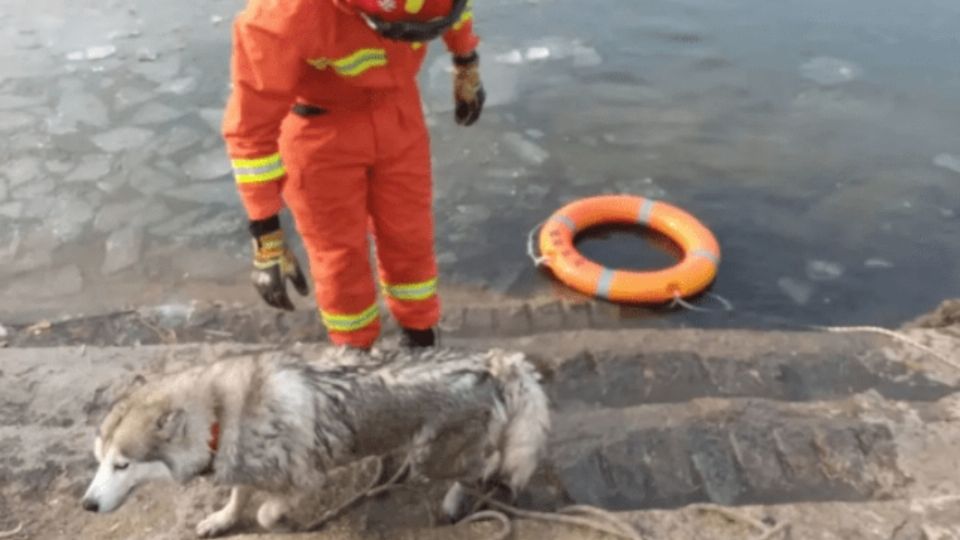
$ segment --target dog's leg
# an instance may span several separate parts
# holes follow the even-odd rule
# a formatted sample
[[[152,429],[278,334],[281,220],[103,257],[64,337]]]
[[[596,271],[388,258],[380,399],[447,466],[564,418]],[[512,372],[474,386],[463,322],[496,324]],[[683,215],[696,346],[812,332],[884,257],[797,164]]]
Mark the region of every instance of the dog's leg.
[[[260,507],[257,514],[257,520],[260,526],[266,530],[272,532],[293,532],[295,529],[295,524],[291,522],[287,514],[290,510],[293,502],[290,497],[286,497],[279,495],[271,495]]]
[[[443,516],[449,524],[457,523],[467,516],[470,510],[468,503],[470,503],[462,484],[459,482],[454,482],[444,496],[441,507]]]
[[[232,489],[229,501],[222,509],[210,515],[197,525],[196,530],[199,537],[206,538],[210,538],[224,534],[237,524],[240,518],[243,508],[249,500],[254,490],[246,486],[237,486]]]

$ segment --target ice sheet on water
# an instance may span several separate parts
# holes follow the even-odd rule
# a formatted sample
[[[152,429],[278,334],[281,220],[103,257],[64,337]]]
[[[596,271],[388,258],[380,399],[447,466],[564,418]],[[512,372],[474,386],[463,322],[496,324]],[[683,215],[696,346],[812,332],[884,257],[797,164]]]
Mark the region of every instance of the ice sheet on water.
[[[21,110],[40,106],[46,103],[46,98],[43,96],[25,96],[5,94],[6,95],[0,95],[0,110]]]
[[[117,49],[115,45],[102,45],[90,46],[83,50],[73,51],[66,55],[67,59],[71,61],[96,60],[102,60],[110,57],[117,53]]]
[[[204,120],[213,132],[219,134],[221,131],[221,127],[223,122],[224,112],[223,108],[203,108],[198,113],[200,117]]]
[[[476,204],[466,204],[456,206],[456,213],[449,218],[451,222],[465,228],[469,228],[487,221],[491,218],[492,212],[490,208],[484,205]]]
[[[525,262],[508,262],[496,265],[496,274],[490,282],[489,286],[490,290],[504,294],[509,293],[520,280],[525,271],[529,268],[529,263]]]
[[[200,238],[205,238],[231,235],[245,229],[246,224],[246,220],[242,212],[232,210],[219,213],[211,218],[198,223],[183,232],[183,235]]]
[[[75,164],[72,159],[48,159],[44,164],[44,166],[49,173],[58,176],[64,175],[72,170]]]
[[[234,205],[238,203],[238,196],[235,185],[232,181],[218,181],[214,182],[194,182],[185,187],[168,190],[165,194],[173,199],[198,203],[199,204],[217,204]]]
[[[11,188],[32,180],[38,178],[41,172],[41,163],[39,158],[32,156],[28,156],[6,162],[2,170],[2,172],[10,182]]]
[[[94,208],[84,200],[66,194],[55,199],[48,218],[47,217],[46,225],[56,238],[63,242],[69,242],[77,239],[94,216]]]
[[[12,220],[18,220],[22,218],[24,214],[25,203],[21,201],[14,201],[0,204],[0,216]]]
[[[125,30],[114,30],[107,34],[107,38],[112,41],[124,39],[130,39],[140,37],[142,34],[141,30],[137,29],[127,29]]]
[[[14,131],[23,129],[35,124],[37,121],[35,117],[26,113],[14,111],[4,111],[0,113],[0,133]]]
[[[111,156],[104,154],[95,154],[83,156],[76,168],[65,177],[65,181],[70,182],[77,182],[96,181],[101,179],[111,171],[112,165],[112,160]]]
[[[813,286],[808,283],[788,277],[782,277],[777,282],[778,286],[782,292],[798,305],[805,305],[809,303],[814,291]]]
[[[93,142],[104,151],[112,153],[120,152],[143,146],[154,136],[154,132],[146,129],[134,127],[121,127],[97,135],[92,138]]]
[[[183,168],[184,173],[191,179],[202,181],[211,180],[227,176],[231,174],[232,170],[231,163],[224,148],[216,148],[216,149],[193,156],[184,163]]]
[[[162,237],[169,237],[179,235],[185,230],[189,228],[205,213],[203,209],[195,209],[158,224],[149,229],[150,234]]]
[[[541,165],[550,158],[550,153],[532,141],[526,139],[518,133],[512,132],[508,132],[502,136],[501,140],[507,148],[522,160],[532,165]]]
[[[171,93],[176,95],[183,96],[194,92],[197,88],[198,84],[196,79],[188,76],[176,79],[168,83],[161,88],[161,92]]]
[[[114,99],[114,106],[119,110],[124,110],[136,105],[147,102],[154,97],[154,93],[138,88],[129,86],[120,88],[115,94]]]
[[[139,62],[153,62],[159,60],[159,54],[155,50],[148,48],[141,48],[137,50],[136,57]]]
[[[157,153],[163,156],[169,156],[188,148],[193,147],[204,140],[205,136],[193,129],[180,125],[175,125],[161,137],[157,144]]]
[[[141,125],[160,124],[172,121],[184,115],[186,111],[169,106],[162,103],[152,102],[145,105],[134,114],[130,122],[135,125]]]
[[[833,262],[821,260],[809,260],[806,265],[806,274],[809,279],[815,281],[830,281],[838,279],[843,276],[845,269],[841,264]]]
[[[167,206],[161,202],[147,199],[140,199],[135,201],[121,202],[104,205],[97,214],[93,224],[94,230],[103,233],[117,230],[124,226],[142,227],[156,224],[168,218],[171,212]]]
[[[505,53],[500,54],[494,57],[494,60],[501,63],[515,65],[521,65],[524,61],[524,57],[522,52],[518,49],[514,49]]]
[[[450,266],[456,263],[459,259],[455,253],[451,251],[444,251],[437,256],[436,259],[437,264],[443,266]]]
[[[45,177],[41,177],[34,180],[19,185],[17,188],[13,189],[11,194],[13,199],[24,201],[31,200],[48,194],[52,192],[56,185],[55,181],[51,178]]]
[[[864,261],[864,267],[871,269],[886,269],[893,268],[894,264],[887,260],[879,258],[871,258]]]
[[[831,57],[816,57],[802,64],[800,68],[800,72],[803,77],[825,86],[832,86],[847,83],[856,79],[861,75],[862,69],[854,63],[840,59]]]
[[[154,195],[160,193],[166,193],[176,186],[177,182],[174,177],[152,167],[143,166],[131,171],[127,175],[130,184],[134,189],[145,195]]]
[[[131,71],[154,83],[161,84],[166,83],[172,80],[180,73],[181,67],[181,60],[179,56],[170,56],[154,62],[139,63],[130,68]]]
[[[960,174],[960,156],[946,153],[941,153],[934,157],[933,163],[937,166]]]
[[[572,40],[556,37],[547,37],[536,40],[530,46],[514,49],[497,55],[493,58],[497,62],[510,65],[519,65],[531,62],[550,60],[572,60],[574,67],[588,67],[598,65],[603,62],[600,54],[593,48],[576,39]]]
[[[109,235],[105,243],[105,255],[101,270],[103,274],[109,275],[134,266],[140,258],[143,245],[144,233],[142,228],[131,226],[115,231]]]

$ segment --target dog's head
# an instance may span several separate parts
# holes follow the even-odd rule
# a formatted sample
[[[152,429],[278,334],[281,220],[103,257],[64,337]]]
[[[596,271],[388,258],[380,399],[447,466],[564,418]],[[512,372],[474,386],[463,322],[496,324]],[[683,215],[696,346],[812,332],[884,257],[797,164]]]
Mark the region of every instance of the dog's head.
[[[175,405],[171,397],[140,389],[113,406],[101,425],[94,446],[94,454],[99,463],[97,471],[82,500],[83,507],[88,511],[105,513],[117,510],[138,486],[153,480],[175,480],[184,482],[200,474],[210,466],[212,460],[207,439],[199,433],[199,426],[192,426],[187,410]],[[204,430],[209,433],[209,426]]]

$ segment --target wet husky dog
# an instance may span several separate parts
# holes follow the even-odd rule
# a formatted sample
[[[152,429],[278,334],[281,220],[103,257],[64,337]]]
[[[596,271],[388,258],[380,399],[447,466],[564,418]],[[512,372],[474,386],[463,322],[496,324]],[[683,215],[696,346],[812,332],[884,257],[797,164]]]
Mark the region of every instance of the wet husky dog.
[[[413,476],[454,481],[441,506],[450,520],[460,518],[465,509],[464,484],[506,486],[515,494],[527,484],[543,451],[550,423],[547,400],[533,368],[521,354],[498,351],[479,353],[440,349],[421,352],[401,351],[365,353],[330,348],[312,361],[297,360],[268,361],[256,358],[222,361],[143,384],[113,406],[100,427],[94,450],[100,466],[82,501],[85,510],[107,513],[118,508],[138,485],[152,479],[173,479],[182,483],[208,472],[216,484],[233,487],[228,504],[199,523],[196,533],[206,537],[222,534],[235,525],[254,490],[265,492],[266,498],[257,513],[258,524],[271,531],[290,527],[287,515],[299,496],[321,487],[327,472],[366,457],[396,453],[408,457]]]

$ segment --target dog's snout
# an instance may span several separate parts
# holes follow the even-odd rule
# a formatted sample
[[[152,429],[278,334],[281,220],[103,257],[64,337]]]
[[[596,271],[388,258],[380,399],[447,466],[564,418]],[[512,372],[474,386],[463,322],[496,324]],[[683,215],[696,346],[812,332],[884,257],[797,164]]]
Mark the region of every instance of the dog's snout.
[[[82,506],[84,510],[91,512],[99,512],[99,507],[98,503],[94,500],[86,498],[82,500]]]

